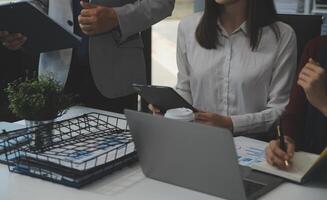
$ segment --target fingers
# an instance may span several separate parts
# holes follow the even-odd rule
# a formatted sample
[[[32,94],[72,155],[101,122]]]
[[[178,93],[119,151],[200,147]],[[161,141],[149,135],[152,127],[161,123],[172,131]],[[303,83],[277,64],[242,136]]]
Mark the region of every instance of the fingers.
[[[83,33],[90,36],[93,35],[97,34],[99,32],[98,29],[99,29],[97,13],[97,9],[92,9],[96,7],[94,6],[85,6],[85,9],[82,10],[81,13],[78,18],[79,24],[81,29]]]
[[[310,58],[309,61],[305,66],[305,68],[306,68],[313,71],[317,73],[322,73],[324,70],[320,65],[319,63]]]
[[[100,6],[88,3],[82,2],[81,3],[81,4],[83,8],[78,19],[82,32],[83,32],[87,35],[94,35],[104,33],[111,31],[116,27],[118,26],[118,17],[116,13],[112,8],[104,6]]]
[[[3,45],[7,48],[11,50],[17,50],[21,48],[25,43],[27,41],[27,37],[23,36],[21,33],[11,34],[5,31],[0,33],[0,39]]]
[[[305,74],[301,73],[300,73],[298,81],[302,81],[304,83],[311,83],[309,82],[313,79],[311,77]]]
[[[274,154],[275,155],[279,158],[283,160],[289,160],[290,158],[287,153],[283,151],[280,147],[280,144],[278,140],[275,140],[270,143],[270,148]]]
[[[267,161],[270,165],[275,166],[282,169],[286,167],[284,163],[284,160],[280,159],[279,157],[274,154],[271,148],[272,147],[267,147],[266,152],[266,159]]]
[[[306,82],[307,83],[308,82],[301,79],[299,79],[297,83],[299,85],[303,88],[305,89],[307,86]]]
[[[93,32],[95,28],[94,27],[93,25],[88,25],[80,24],[80,27],[82,31],[86,34],[89,34]]]
[[[325,71],[322,67],[320,67],[319,63],[315,62],[314,60],[310,58],[309,61],[304,67],[301,71],[299,77],[299,79],[302,79],[304,81],[308,81],[308,79],[317,79],[321,76],[324,75]]]
[[[95,9],[85,9],[81,10],[81,11],[80,15],[84,17],[91,17],[96,15],[96,13]]]
[[[95,25],[96,21],[94,17],[85,17],[81,15],[78,18],[79,24],[82,31],[84,33],[87,35],[91,35],[95,33],[95,28],[96,30]]]
[[[157,108],[151,104],[150,105],[149,103],[148,108],[153,114],[158,114],[162,112]]]
[[[94,24],[84,24],[80,23],[79,25],[81,29],[82,32],[87,35],[93,35],[97,34],[96,27]]]
[[[207,113],[196,113],[195,116],[195,121],[206,125],[212,125],[212,123]]]
[[[15,33],[17,34],[9,34],[6,36],[2,37],[2,42],[10,43],[15,41],[18,40],[28,39],[20,33]]]
[[[321,67],[320,67],[319,63],[315,62],[314,60],[310,58],[309,61],[304,67],[301,71],[298,78],[298,83],[304,90],[308,90],[314,83],[322,79],[325,75],[325,70]]]
[[[5,46],[9,49],[13,50],[17,50],[21,48],[24,44],[26,41],[26,39],[20,39],[22,40],[17,40],[10,43],[5,43]]]
[[[318,75],[318,74],[315,69],[314,71],[312,68],[310,68],[306,66],[310,66],[313,64],[308,64],[302,69],[301,74],[309,77],[310,77]]]
[[[207,121],[213,117],[213,114],[211,113],[199,112],[195,114],[195,119],[199,121]]]
[[[286,166],[283,160],[277,157],[272,153],[270,149],[267,149],[267,159],[266,159],[269,164],[276,167],[280,169],[286,169]]]
[[[312,82],[310,78],[306,77],[304,77],[300,76],[298,81],[297,84],[303,88],[306,93],[312,88]]]
[[[82,15],[81,14],[78,18],[79,24],[86,25],[90,25],[95,23],[96,21],[97,20],[93,17],[86,17]]]
[[[295,149],[295,145],[294,141],[290,138],[291,137],[285,136],[285,141],[287,145],[287,153],[291,159],[294,155]]]
[[[285,152],[280,149],[279,144],[279,140],[275,140],[270,142],[266,149],[266,159],[269,164],[278,168],[285,170],[287,170],[291,168],[291,165],[286,165],[286,162],[284,161],[290,161],[291,157]],[[289,148],[290,152],[291,152],[293,147]],[[291,162],[287,163],[290,164],[290,163]]]
[[[1,39],[1,38],[5,37],[9,35],[9,32],[7,31],[0,31],[0,41]]]

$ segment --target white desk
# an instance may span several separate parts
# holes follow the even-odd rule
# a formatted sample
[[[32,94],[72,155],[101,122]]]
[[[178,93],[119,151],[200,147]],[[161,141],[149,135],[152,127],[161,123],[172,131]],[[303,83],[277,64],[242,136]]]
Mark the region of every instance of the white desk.
[[[106,177],[80,190],[75,189],[63,186],[38,179],[9,172],[6,165],[0,165],[0,200],[45,200],[72,200],[76,199],[81,200],[185,200],[218,200],[219,198],[157,181],[144,177],[138,164],[124,169]],[[311,186],[305,187],[290,183],[284,183],[275,190],[260,198],[267,200],[286,199],[290,200],[294,199],[299,200],[327,200],[327,185],[324,186],[320,185],[315,187]],[[92,112],[96,110],[80,107],[73,107],[64,117],[75,116],[82,113]]]

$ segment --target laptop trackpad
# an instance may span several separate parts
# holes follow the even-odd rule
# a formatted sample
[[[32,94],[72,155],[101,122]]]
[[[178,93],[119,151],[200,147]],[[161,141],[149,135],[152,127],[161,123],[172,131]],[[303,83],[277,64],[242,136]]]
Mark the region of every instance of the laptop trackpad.
[[[248,199],[256,199],[261,196],[265,194],[279,186],[283,181],[283,179],[276,176],[271,175],[256,171],[250,169],[250,173],[247,168],[246,170],[242,169],[242,173],[246,173],[244,174],[247,175],[243,180],[244,186],[246,193]]]

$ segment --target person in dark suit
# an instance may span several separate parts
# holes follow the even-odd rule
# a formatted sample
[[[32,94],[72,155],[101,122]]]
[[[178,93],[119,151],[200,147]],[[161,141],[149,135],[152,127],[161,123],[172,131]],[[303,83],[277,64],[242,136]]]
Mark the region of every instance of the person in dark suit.
[[[287,144],[287,152],[282,151],[279,146],[279,140],[272,140],[266,150],[268,164],[269,163],[283,169],[288,169],[292,165],[286,166],[284,160],[289,160],[293,157],[295,149],[313,153],[321,153],[327,146],[327,62],[327,37],[318,37],[308,43],[302,56],[300,68],[299,69],[297,83],[294,85],[288,106],[285,113],[282,118],[282,130],[285,134],[285,140]]]

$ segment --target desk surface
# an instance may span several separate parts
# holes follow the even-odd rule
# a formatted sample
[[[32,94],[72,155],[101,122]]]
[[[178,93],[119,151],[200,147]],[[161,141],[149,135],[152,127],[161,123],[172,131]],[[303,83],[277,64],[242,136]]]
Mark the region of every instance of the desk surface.
[[[138,164],[125,168],[94,183],[79,190],[63,186],[38,179],[9,172],[7,166],[0,164],[0,200],[18,200],[23,199],[30,200],[71,200],[75,199],[84,200],[142,200],[167,200],[183,199],[188,200],[218,200],[219,198],[164,183],[147,178],[143,175]],[[284,183],[276,189],[261,198],[268,200],[284,199],[311,200],[326,200],[327,194],[327,185],[318,185],[302,186],[291,183]],[[94,109],[79,107],[73,107],[64,117],[64,118],[78,115],[84,113],[95,111]]]

